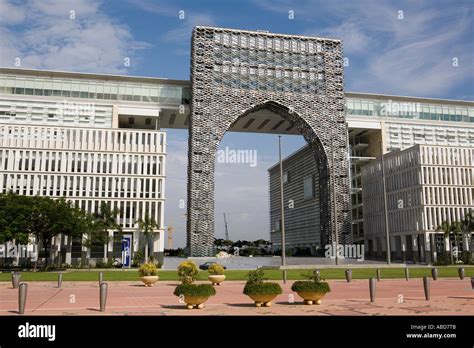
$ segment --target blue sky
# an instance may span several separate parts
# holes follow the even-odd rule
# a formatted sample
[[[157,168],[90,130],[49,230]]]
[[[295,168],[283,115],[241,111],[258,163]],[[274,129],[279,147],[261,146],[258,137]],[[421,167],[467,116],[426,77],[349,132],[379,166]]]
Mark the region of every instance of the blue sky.
[[[98,0],[56,0],[28,1],[0,0],[0,66],[14,66],[16,57],[21,59],[21,67],[44,69],[126,74],[184,79],[189,77],[189,52],[191,31],[196,24],[246,29],[260,29],[274,32],[339,38],[343,40],[344,54],[349,63],[345,70],[345,90],[351,91],[474,100],[474,0],[458,1],[324,1],[246,0],[209,1]],[[253,168],[240,164],[216,164],[216,236],[223,236],[222,211],[229,212],[231,237],[248,239],[269,238],[267,180],[266,169],[277,160],[276,136],[231,133],[225,136],[220,148],[253,149],[258,150],[258,165]],[[166,223],[174,224],[176,245],[184,246],[184,210],[179,207],[179,199],[185,199],[186,145],[187,134],[183,131],[168,131],[169,157],[167,189]],[[304,144],[302,137],[284,137],[284,153],[288,154]],[[130,58],[131,67],[124,67],[124,58]],[[293,10],[294,20],[288,17]],[[453,67],[453,59],[459,64]]]

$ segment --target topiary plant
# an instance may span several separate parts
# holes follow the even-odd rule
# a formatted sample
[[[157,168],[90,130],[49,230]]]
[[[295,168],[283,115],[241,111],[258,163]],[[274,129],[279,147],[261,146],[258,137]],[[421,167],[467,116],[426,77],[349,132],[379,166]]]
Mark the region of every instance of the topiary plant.
[[[223,267],[219,264],[217,263],[213,263],[210,267],[209,265],[208,271],[210,275],[223,275],[225,271]]]
[[[177,271],[178,269],[178,277],[182,284],[190,284],[194,282],[197,278],[199,273],[199,270],[196,264],[192,261],[184,261],[179,264]]]
[[[149,276],[157,276],[158,272],[158,270],[157,266],[153,263],[145,263],[141,265],[138,271],[140,276],[140,277]]]
[[[180,296],[182,295],[192,297],[208,297],[212,296],[216,294],[216,291],[212,285],[208,284],[183,284],[177,286],[174,291],[174,295],[176,296]]]
[[[257,269],[258,270],[248,272],[247,277],[247,281],[243,291],[244,295],[278,295],[282,293],[281,286],[277,283],[268,282],[264,282],[265,279],[263,270]]]
[[[308,292],[325,293],[330,292],[330,288],[329,284],[322,279],[316,271],[312,273],[310,272],[301,275],[308,280],[304,281],[297,281],[292,285],[291,290],[297,292]]]

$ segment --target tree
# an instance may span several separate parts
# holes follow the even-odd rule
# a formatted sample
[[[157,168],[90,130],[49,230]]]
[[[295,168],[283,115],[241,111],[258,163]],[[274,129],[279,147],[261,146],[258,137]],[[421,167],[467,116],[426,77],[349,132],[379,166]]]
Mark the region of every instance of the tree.
[[[47,197],[33,196],[35,197],[26,197],[28,201],[28,205],[25,223],[26,231],[37,239],[43,246],[46,260],[46,269],[50,264],[50,249],[52,238],[61,234],[73,237],[79,235],[87,228],[88,219],[86,214],[78,208],[74,207],[70,201],[66,201],[64,198],[54,199]]]
[[[457,250],[459,250],[458,239],[459,236],[462,235],[462,226],[461,222],[455,221],[450,224],[450,234],[451,232],[454,236],[454,243],[456,247]],[[458,258],[458,252],[456,255],[456,258]]]
[[[2,244],[8,242],[13,241],[17,244],[24,244],[28,243],[28,234],[26,226],[26,219],[28,206],[28,197],[16,195],[16,194],[10,192],[5,194],[0,194],[0,243]]]
[[[146,212],[144,218],[136,221],[139,225],[139,229],[143,232],[145,239],[145,262],[148,262],[149,258],[149,252],[150,240],[153,233],[153,230],[158,227],[158,226],[156,222],[153,218],[149,216],[148,212]]]
[[[122,229],[119,223],[117,223],[117,216],[119,216],[120,212],[118,209],[112,209],[109,203],[102,202],[100,206],[99,214],[95,214],[93,223],[90,227],[89,235],[89,239],[86,243],[88,247],[92,246],[93,241],[97,241],[106,246],[106,253],[105,258],[108,254],[108,246],[111,239],[109,236],[109,230],[116,231],[121,235],[122,233]]]

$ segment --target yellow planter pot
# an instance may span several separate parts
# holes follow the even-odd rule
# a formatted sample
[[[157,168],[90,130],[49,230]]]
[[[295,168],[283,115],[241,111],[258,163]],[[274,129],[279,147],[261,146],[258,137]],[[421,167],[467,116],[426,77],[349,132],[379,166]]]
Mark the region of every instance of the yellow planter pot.
[[[249,294],[248,296],[254,301],[256,306],[259,307],[260,307],[263,305],[267,307],[270,307],[271,305],[271,301],[272,301],[278,296],[274,294],[263,294],[265,295],[259,294]]]
[[[209,298],[210,297],[194,296],[188,296],[184,295],[184,300],[187,305],[188,310],[189,309],[193,309],[195,305],[197,307],[195,308],[201,309],[204,307],[203,303],[207,301]]]
[[[210,275],[209,274],[208,279],[212,284],[213,285],[219,285],[225,280],[226,276],[224,275]]]
[[[141,277],[142,282],[144,283],[146,287],[153,287],[156,282],[158,281],[159,277],[157,276],[143,276],[145,277]]]
[[[296,293],[304,300],[304,303],[309,305],[314,304],[321,304],[321,300],[325,295],[327,293],[321,292],[310,292],[300,291]]]

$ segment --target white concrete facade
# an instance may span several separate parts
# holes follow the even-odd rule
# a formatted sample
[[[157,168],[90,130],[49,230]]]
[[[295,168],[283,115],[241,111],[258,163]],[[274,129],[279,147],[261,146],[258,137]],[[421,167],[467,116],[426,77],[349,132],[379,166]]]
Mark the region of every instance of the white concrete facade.
[[[407,149],[388,153],[384,157],[387,198],[388,222],[391,240],[391,254],[393,258],[406,261],[435,263],[438,251],[450,251],[451,243],[445,243],[443,235],[439,228],[444,221],[450,223],[462,220],[466,214],[474,210],[474,147],[467,147],[417,145]],[[372,257],[385,257],[379,252],[386,251],[383,192],[380,158],[362,167],[362,190],[364,205],[364,223],[366,248]],[[472,251],[472,233],[464,232],[459,247],[461,251]]]
[[[34,71],[13,71],[9,69],[0,69],[0,192],[12,191],[21,195],[37,195],[55,198],[64,197],[89,213],[98,213],[102,202],[110,204],[111,208],[121,211],[117,219],[125,234],[133,234],[133,252],[143,248],[143,237],[138,227],[137,220],[144,218],[146,213],[156,221],[158,226],[154,232],[152,254],[158,259],[163,258],[164,244],[164,217],[166,162],[166,133],[158,128],[161,109],[160,101],[166,102],[181,101],[181,97],[160,99],[160,85],[166,86],[165,82],[143,78],[116,77],[96,75]],[[109,245],[90,250],[81,245],[81,241],[72,241],[64,236],[54,239],[52,249],[55,257],[68,264],[101,259],[121,259],[121,241],[111,239]],[[101,99],[97,100],[98,92],[110,92]],[[150,89],[156,89],[156,97],[151,100]],[[118,95],[122,89],[131,97]],[[170,81],[171,88],[183,89]],[[108,85],[115,86],[116,97],[112,98],[113,89]],[[113,238],[113,231],[108,233]]]

